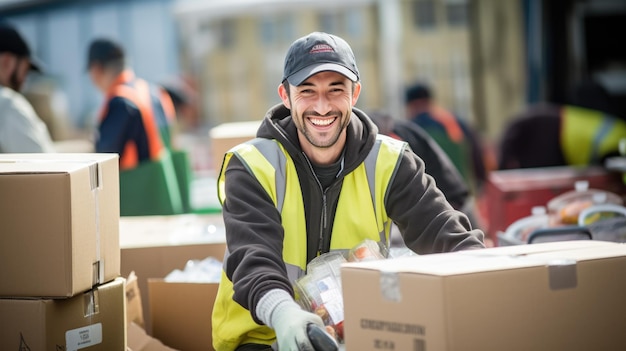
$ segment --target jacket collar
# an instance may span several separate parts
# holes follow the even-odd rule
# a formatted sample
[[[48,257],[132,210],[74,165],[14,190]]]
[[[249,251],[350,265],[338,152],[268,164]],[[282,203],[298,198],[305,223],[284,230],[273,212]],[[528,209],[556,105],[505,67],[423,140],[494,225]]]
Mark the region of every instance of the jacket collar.
[[[345,156],[344,169],[344,174],[348,173],[357,167],[365,158],[373,146],[375,142],[378,129],[366,114],[357,108],[353,108],[350,122],[347,127],[347,139],[344,151]],[[263,121],[257,132],[257,137],[277,140],[284,146],[296,163],[300,159],[302,152],[298,139],[296,127],[291,117],[290,110],[286,108],[283,104],[278,104],[269,109],[265,116]]]

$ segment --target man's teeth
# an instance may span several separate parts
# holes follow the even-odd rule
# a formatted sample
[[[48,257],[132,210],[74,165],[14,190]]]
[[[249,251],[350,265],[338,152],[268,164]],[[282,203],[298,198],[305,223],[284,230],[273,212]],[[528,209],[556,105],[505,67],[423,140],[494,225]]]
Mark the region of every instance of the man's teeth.
[[[321,126],[325,126],[331,124],[335,120],[334,118],[330,119],[315,119],[311,118],[310,121],[315,125]]]

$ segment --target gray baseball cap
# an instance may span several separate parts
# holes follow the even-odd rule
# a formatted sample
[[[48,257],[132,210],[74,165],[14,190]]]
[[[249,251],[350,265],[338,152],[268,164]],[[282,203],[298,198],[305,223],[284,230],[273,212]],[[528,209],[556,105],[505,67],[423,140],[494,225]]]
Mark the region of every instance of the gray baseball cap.
[[[359,81],[359,72],[356,63],[355,57],[350,46],[346,41],[339,37],[331,34],[320,32],[313,32],[308,35],[298,39],[291,45],[285,58],[284,66],[283,83],[286,79],[291,85],[297,86],[314,74],[325,71],[333,71],[341,74],[353,81]]]

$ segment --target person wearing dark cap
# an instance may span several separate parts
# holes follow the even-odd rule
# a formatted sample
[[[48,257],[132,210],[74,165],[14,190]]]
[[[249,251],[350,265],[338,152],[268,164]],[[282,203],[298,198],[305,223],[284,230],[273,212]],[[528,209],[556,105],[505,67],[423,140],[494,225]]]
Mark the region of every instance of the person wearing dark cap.
[[[227,246],[222,276],[213,310],[213,345],[216,350],[273,350],[315,350],[307,334],[308,325],[324,325],[320,315],[303,310],[294,298],[293,282],[306,273],[307,263],[328,251],[347,251],[369,238],[387,247],[391,222],[396,223],[408,248],[420,254],[483,248],[483,232],[472,228],[467,216],[452,207],[430,176],[424,172],[424,163],[404,142],[380,135],[370,118],[355,106],[361,91],[360,75],[354,55],[348,43],[341,38],[327,33],[315,32],[294,41],[285,55],[283,79],[277,90],[282,103],[270,108],[257,132],[257,138],[237,146],[226,153],[218,180],[218,194],[223,207]]]
[[[417,82],[407,88],[405,94],[405,102],[407,118],[425,130],[437,143],[443,149],[462,176],[471,193],[475,195],[479,193],[486,176],[486,168],[481,143],[475,132],[461,119],[435,102],[431,88],[425,82]]]
[[[39,153],[54,152],[54,147],[48,130],[44,122],[40,119],[32,106],[20,91],[27,77],[28,72],[32,70],[41,72],[40,67],[36,64],[28,46],[17,30],[6,24],[0,24],[0,153]]]

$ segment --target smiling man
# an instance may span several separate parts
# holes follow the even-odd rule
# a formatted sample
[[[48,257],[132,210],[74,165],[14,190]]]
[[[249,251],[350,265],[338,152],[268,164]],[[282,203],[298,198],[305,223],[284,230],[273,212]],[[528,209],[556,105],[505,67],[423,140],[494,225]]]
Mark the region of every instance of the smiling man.
[[[222,278],[213,312],[213,342],[216,350],[315,350],[306,334],[308,324],[324,325],[319,316],[301,309],[294,299],[293,282],[305,273],[307,263],[325,252],[351,249],[367,238],[388,246],[390,224],[396,222],[407,246],[418,254],[425,254],[483,247],[483,232],[473,229],[464,214],[453,209],[430,176],[425,173],[423,161],[403,142],[379,135],[373,121],[355,106],[361,90],[360,76],[352,50],[344,40],[331,34],[315,32],[294,41],[285,58],[283,79],[277,90],[282,102],[268,111],[257,133],[257,138],[232,149],[225,156],[218,182],[226,229],[227,247]]]

